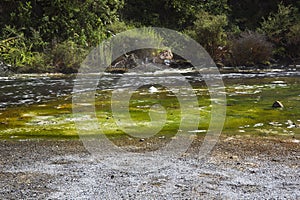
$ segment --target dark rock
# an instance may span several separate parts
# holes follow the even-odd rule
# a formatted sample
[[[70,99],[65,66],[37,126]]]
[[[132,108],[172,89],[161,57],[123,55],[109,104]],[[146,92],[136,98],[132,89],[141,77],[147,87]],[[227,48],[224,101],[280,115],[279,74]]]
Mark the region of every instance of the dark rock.
[[[279,101],[275,101],[272,106],[274,108],[283,108],[284,107],[282,103]]]
[[[0,76],[5,76],[12,75],[12,73],[9,69],[11,66],[1,61],[0,62]]]
[[[122,56],[116,59],[106,70],[106,72],[117,73],[124,73],[128,71],[128,69],[134,68],[134,67],[138,66],[138,62],[137,58],[134,53],[128,54],[130,55],[125,54]]]
[[[187,61],[182,59],[177,59],[179,60],[172,60],[171,64],[170,62],[170,67],[174,68],[185,69],[194,67],[191,63]]]

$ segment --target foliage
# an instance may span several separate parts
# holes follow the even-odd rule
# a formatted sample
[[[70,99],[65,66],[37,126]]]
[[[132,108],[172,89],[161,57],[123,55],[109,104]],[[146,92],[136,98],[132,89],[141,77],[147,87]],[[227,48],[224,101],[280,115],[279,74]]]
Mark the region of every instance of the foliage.
[[[272,44],[266,40],[266,37],[261,34],[255,32],[251,32],[247,31],[248,32],[242,32],[239,38],[233,39],[231,46],[232,58],[232,59],[231,63],[235,66],[250,66],[262,64],[267,64],[271,57],[272,53]]]
[[[55,71],[63,73],[76,73],[81,64],[87,54],[87,51],[74,42],[72,41],[65,41],[65,42],[58,44],[53,48],[51,52],[52,58],[52,66],[56,67],[55,68]]]
[[[135,28],[135,26],[134,25],[126,24],[125,22],[121,21],[117,21],[113,23],[108,25],[106,28],[108,33],[112,36],[116,35],[118,33],[125,32],[123,31],[129,30]]]
[[[11,13],[11,17],[7,20],[9,24],[13,24],[18,28],[25,28],[24,33],[25,31],[26,36],[31,36],[28,32],[28,28],[33,27],[40,32],[43,41],[50,42],[61,42],[70,39],[81,45],[94,46],[106,37],[106,34],[104,26],[112,23],[118,19],[117,14],[118,9],[123,5],[123,1],[113,1],[91,0],[82,1],[80,0],[56,0],[50,1],[46,0],[34,1],[36,0],[24,1],[18,0],[16,11]]]
[[[255,32],[239,34],[243,31],[250,30],[265,34],[274,47],[274,58],[280,60],[287,60],[294,63],[299,57],[300,47],[299,41],[300,25],[300,1],[286,0],[267,0],[263,1],[255,0],[213,0],[209,1],[187,0],[98,0],[0,0],[0,60],[12,65],[12,70],[25,72],[56,71],[67,73],[76,71],[80,61],[92,47],[96,46],[104,40],[113,36],[118,33],[137,27],[152,26],[169,28],[188,34],[201,44],[210,54],[215,61],[224,63],[229,54],[229,49],[233,49],[234,63],[243,63],[247,65],[268,61],[266,54],[263,60],[261,56],[270,49],[264,38]],[[255,39],[261,39],[262,44],[266,49],[252,54],[257,58],[238,58],[239,52],[234,49],[243,49],[243,52],[247,52],[248,47],[255,44]],[[150,40],[154,39],[159,41],[168,36],[158,35],[150,29],[143,29],[144,36],[136,35],[129,36],[130,41],[139,36],[142,42],[146,42],[146,36],[150,36]],[[228,47],[228,39],[230,35],[234,38]]]
[[[275,44],[276,48],[274,53],[278,58],[282,58],[289,57],[289,48],[294,45],[293,40],[297,40],[297,30],[300,23],[300,16],[298,12],[298,9],[290,5],[286,6],[281,3],[278,5],[278,9],[276,13],[272,13],[261,23],[261,27],[259,30],[267,35],[270,41]]]
[[[34,52],[33,45],[38,43],[41,47],[44,44],[39,42],[39,37],[37,36],[33,38],[29,41],[25,38],[24,33],[16,30],[16,29],[9,26],[6,26],[3,30],[3,37],[0,42],[0,55],[3,61],[8,64],[12,65],[12,70],[18,71],[22,71],[21,67],[22,68],[28,68],[28,69],[35,64],[39,60],[41,56],[38,52]]]
[[[120,10],[122,19],[128,21],[130,21],[137,26],[143,26],[141,25],[150,26],[162,26],[162,20],[165,17],[163,13],[165,12],[164,3],[164,1],[154,0],[146,0],[142,1],[138,0],[126,0],[125,3],[124,7]],[[163,24],[167,24],[169,22],[167,22]]]
[[[111,51],[115,53],[114,57],[126,54],[131,52],[132,50],[132,46],[141,47],[146,47],[144,48],[138,49],[134,51],[134,54],[139,58],[152,57],[162,46],[163,48],[163,39],[160,34],[157,33],[153,28],[149,27],[143,27],[138,29],[126,32],[120,35],[116,38],[112,38],[113,49]],[[149,48],[152,47],[154,48]]]
[[[230,11],[226,0],[213,0],[209,1],[187,0],[146,0],[142,1],[136,0],[126,0],[125,5],[121,11],[121,15],[124,20],[133,22],[137,25],[153,26],[158,27],[164,27],[182,31],[191,26],[196,18],[196,14],[200,11],[205,11],[211,14],[219,15],[220,14],[226,14]]]
[[[124,2],[120,1],[85,0],[87,1],[75,0],[55,0],[51,1],[45,0],[20,0],[12,1],[4,0],[0,2],[0,9],[1,19],[0,26],[1,30],[0,34],[1,42],[1,58],[6,62],[13,65],[13,70],[20,71],[16,68],[22,68],[22,70],[39,71],[34,65],[38,62],[48,65],[54,64],[57,70],[69,72],[70,69],[77,68],[78,62],[84,54],[82,47],[86,49],[96,45],[111,35],[106,28],[108,25],[112,24],[118,20],[118,10],[123,6]],[[76,58],[71,58],[73,52],[77,56]],[[58,56],[55,60],[52,56]],[[2,14],[4,8],[6,12]]]
[[[218,59],[217,55],[217,50],[218,48],[226,45],[226,40],[227,36],[224,28],[226,27],[228,23],[227,19],[225,15],[212,15],[206,12],[202,11],[203,12],[199,12],[196,16],[196,20],[193,25],[186,33],[189,35],[202,45],[211,56],[212,58],[217,60]]]
[[[300,59],[300,20],[299,22],[291,27],[289,33],[287,35],[287,47],[288,45],[287,52],[288,54],[292,60]]]
[[[296,7],[300,8],[300,1],[290,0],[263,0],[265,1],[257,0],[228,0],[228,5],[231,11],[228,15],[231,22],[232,23],[238,25],[242,31],[247,30],[255,30],[260,25],[261,21],[262,18],[266,18],[270,13],[271,12],[273,12],[277,10],[277,5],[282,2],[284,2],[284,5],[292,5]]]

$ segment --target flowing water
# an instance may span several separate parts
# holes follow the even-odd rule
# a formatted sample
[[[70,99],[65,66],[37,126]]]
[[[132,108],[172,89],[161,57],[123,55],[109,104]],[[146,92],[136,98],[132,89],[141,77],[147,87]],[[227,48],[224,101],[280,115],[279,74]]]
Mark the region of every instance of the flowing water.
[[[73,86],[73,81],[72,77],[67,76],[41,75],[16,75],[9,77],[0,77],[0,87],[1,91],[0,98],[0,108],[4,108],[19,105],[29,105],[35,103],[46,102],[46,101],[70,94],[72,90]]]
[[[300,120],[300,71],[287,71],[276,70],[270,71],[222,73],[222,77],[225,85],[227,110],[226,119],[223,133],[229,134],[298,135]],[[75,76],[55,75],[17,75],[9,77],[0,77],[0,138],[15,138],[58,137],[77,137],[73,120],[78,120],[72,114],[72,96]],[[193,90],[198,97],[199,107],[201,118],[198,129],[193,131],[199,134],[206,132],[210,121],[210,99],[209,92],[201,75],[189,70],[180,71],[174,70],[167,70],[163,71],[141,74],[132,73],[125,76],[120,74],[106,74],[99,79],[95,96],[97,117],[106,128],[105,133],[110,134],[121,134],[112,116],[110,104],[111,92],[117,89],[126,89],[136,84],[135,78],[138,77],[146,87],[137,87],[137,91],[133,94],[130,107],[132,117],[137,120],[149,120],[148,110],[150,106],[159,103],[167,108],[167,124],[162,130],[160,138],[172,133],[178,129],[180,118],[180,107],[173,92],[168,91],[165,87],[153,84],[153,79],[168,82],[176,82],[185,78],[193,86]],[[284,104],[284,108],[278,109],[272,108],[272,103],[278,99]],[[121,79],[125,79],[123,84],[117,83]],[[90,79],[91,83],[96,82]]]

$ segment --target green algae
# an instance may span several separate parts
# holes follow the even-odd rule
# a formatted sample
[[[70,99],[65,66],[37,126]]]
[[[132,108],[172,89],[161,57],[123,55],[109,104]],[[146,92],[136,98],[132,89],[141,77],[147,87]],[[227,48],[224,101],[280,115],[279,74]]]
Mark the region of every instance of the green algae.
[[[58,99],[58,100],[45,103],[26,106],[21,106],[9,108],[1,111],[0,120],[1,120],[0,129],[0,138],[3,139],[14,138],[18,139],[35,138],[78,138],[78,136],[73,122],[70,120],[72,116],[71,110],[72,106],[70,99]]]
[[[294,135],[300,133],[299,125],[300,123],[300,109],[299,105],[300,101],[300,83],[298,78],[281,78],[273,79],[267,78],[265,79],[243,80],[243,83],[230,83],[227,87],[227,115],[225,124],[224,133],[233,134],[245,133],[249,134],[272,135]],[[284,108],[272,108],[272,103],[277,100],[281,101],[284,105]]]
[[[226,87],[227,99],[227,103],[226,107],[227,111],[223,134],[273,135],[286,135],[295,137],[299,137],[300,130],[299,126],[300,122],[300,82],[299,78],[282,78],[243,79],[230,79],[224,80]],[[72,105],[71,96],[60,98],[45,103],[7,108],[0,111],[0,139],[52,138],[60,138],[77,139],[78,135],[75,124],[76,117],[72,113]],[[166,114],[166,123],[155,137],[170,139],[176,135],[180,126],[181,120],[181,111],[180,104],[175,95],[171,92],[163,88],[159,92],[154,94],[150,93],[145,88],[141,88],[133,94],[129,103],[129,109],[131,118],[139,124],[150,122],[149,111],[151,107],[156,104],[160,104],[165,108]],[[103,132],[108,138],[117,139],[125,137],[133,138],[123,132],[118,126],[111,110],[111,104],[116,102],[111,101],[112,90],[105,90],[96,92],[95,99],[96,116]],[[198,114],[200,116],[199,131],[195,130],[196,134],[205,134],[211,120],[213,120],[210,115],[211,107],[211,102],[208,89],[203,86],[198,85],[194,87],[194,91],[197,95],[199,106],[199,110],[190,114]],[[275,100],[279,100],[284,104],[284,108],[276,109],[272,108],[272,105]],[[137,127],[130,127],[133,129]]]

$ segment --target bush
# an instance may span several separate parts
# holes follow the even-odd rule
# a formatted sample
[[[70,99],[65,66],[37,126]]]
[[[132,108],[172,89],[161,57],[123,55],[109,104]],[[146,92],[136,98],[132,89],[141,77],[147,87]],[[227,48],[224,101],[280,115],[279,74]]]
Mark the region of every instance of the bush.
[[[241,33],[239,38],[236,38],[231,41],[231,53],[232,51],[231,63],[235,66],[251,66],[261,64],[267,64],[272,56],[272,52],[273,48],[271,43],[267,41],[265,36],[261,34],[254,32],[245,32]]]
[[[194,21],[194,26],[190,27],[188,31],[185,32],[202,45],[214,60],[217,61],[220,59],[218,56],[219,55],[218,50],[221,47],[225,46],[227,41],[227,36],[225,30],[224,30],[228,23],[227,17],[224,15],[212,15],[206,12],[202,11],[195,17],[197,18],[195,22]]]
[[[292,63],[295,64],[297,59],[299,63],[300,59],[300,21],[299,23],[295,25],[290,28],[290,31],[287,35],[287,52],[288,56],[291,60]]]
[[[122,21],[117,21],[113,23],[108,25],[106,28],[108,32],[111,35],[109,36],[114,36],[115,34],[123,32],[128,30],[131,29],[135,28],[135,26],[130,24],[128,24]]]
[[[41,73],[52,72],[54,71],[52,66],[49,65],[49,59],[47,55],[43,53],[35,52],[33,52],[32,55],[31,59],[31,63],[27,65],[20,67],[17,68],[16,72],[21,73]]]
[[[84,49],[75,43],[71,41],[65,41],[65,42],[58,44],[52,49],[51,53],[52,61],[51,65],[54,67],[56,72],[67,73],[75,73],[79,70],[80,65],[86,56],[88,51]]]
[[[0,42],[0,55],[2,60],[6,63],[10,65],[11,65],[11,70],[16,71],[17,71],[19,67],[22,67],[31,64],[33,60],[32,45],[28,44],[27,43],[26,38],[25,38],[23,33],[18,31],[14,28],[9,26],[6,26],[3,30],[3,36]]]
[[[3,30],[3,37],[0,41],[0,55],[1,61],[11,65],[10,70],[17,72],[47,72],[49,71],[46,59],[46,54],[35,51],[34,46],[40,49],[43,49],[45,44],[41,39],[36,31],[32,30],[33,36],[31,39],[25,38],[23,32],[17,30],[13,27],[7,25]]]
[[[116,38],[112,38],[113,49],[111,50],[117,55],[122,55],[131,51],[132,46],[138,45],[147,47],[152,46],[156,49],[160,49],[162,47],[163,43],[163,39],[161,35],[156,32],[154,28],[148,27],[143,27],[138,29],[127,32],[123,34]],[[141,52],[145,53],[145,56],[152,50],[141,50],[140,54]]]
[[[299,32],[298,27],[300,23],[300,17],[298,9],[289,5],[290,6],[286,6],[281,3],[278,5],[278,9],[276,13],[271,13],[266,20],[265,18],[261,24],[259,31],[265,34],[271,42],[275,45],[274,54],[276,58],[283,59],[289,58],[293,56],[294,48],[294,40],[299,36]]]
[[[114,1],[92,0],[83,1],[81,0],[55,0],[51,1],[47,0],[15,0],[11,2],[1,0],[0,5],[0,13],[2,9],[7,10],[4,14],[0,16],[1,19],[0,26],[11,25],[23,30],[26,38],[32,38],[31,28],[38,30],[43,41],[50,43],[54,40],[60,43],[67,40],[71,40],[81,45],[85,45],[89,47],[94,46],[107,37],[106,26],[118,20],[118,11],[123,7],[124,3],[123,1]]]

